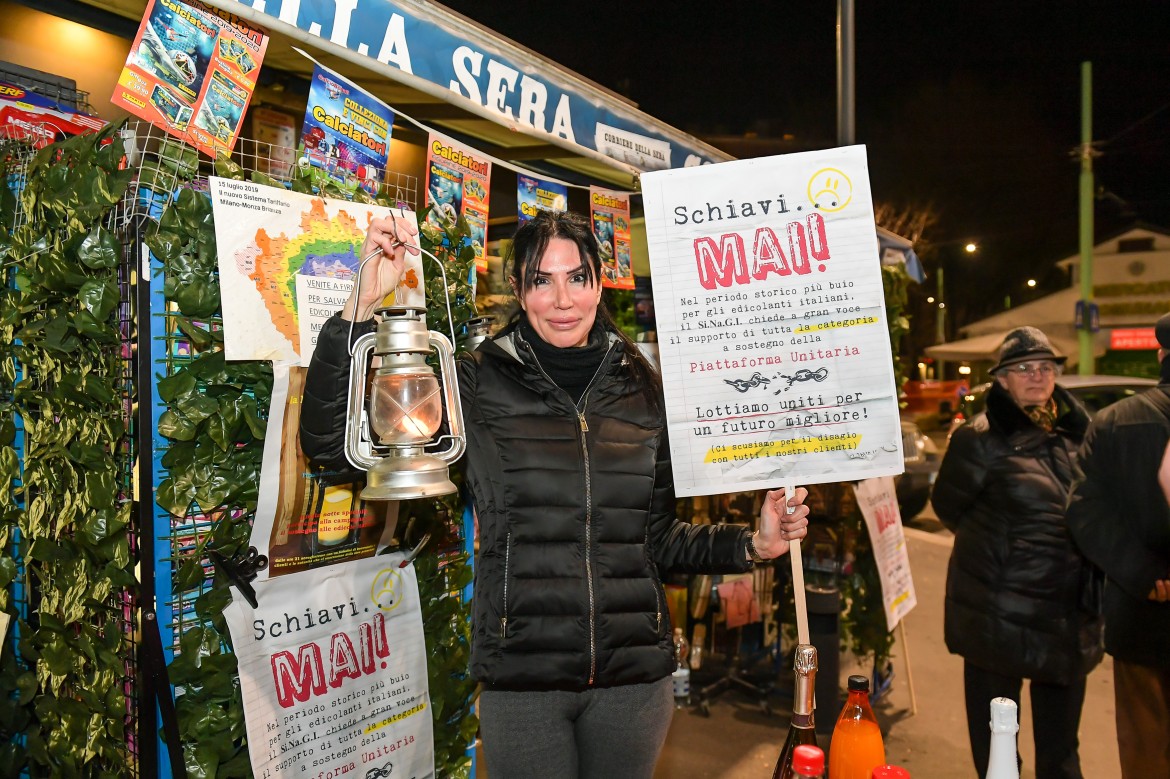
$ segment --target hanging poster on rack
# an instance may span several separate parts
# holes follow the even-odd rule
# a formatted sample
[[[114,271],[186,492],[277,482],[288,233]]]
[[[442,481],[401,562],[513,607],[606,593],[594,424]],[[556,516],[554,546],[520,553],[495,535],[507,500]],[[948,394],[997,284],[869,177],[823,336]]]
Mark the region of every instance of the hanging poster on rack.
[[[415,221],[411,211],[327,198],[213,176],[209,181],[214,213],[223,314],[225,355],[228,360],[296,361],[307,367],[322,323],[342,308],[356,278],[365,231],[373,219],[394,214]],[[387,299],[385,305],[425,306],[421,255],[407,254],[402,282]]]
[[[481,272],[487,272],[486,238],[489,204],[489,187],[491,162],[476,151],[440,134],[430,133],[428,145],[426,193],[424,203],[429,209],[425,220],[436,226],[464,217],[470,230],[470,241],[474,252],[476,268]]]
[[[252,95],[268,41],[266,33],[233,16],[226,20],[201,4],[188,4],[174,0],[148,0],[143,18],[110,102],[186,141],[213,158],[219,150],[232,151],[245,112]]]
[[[902,618],[916,606],[916,597],[902,522],[893,479],[889,476],[863,480],[853,487],[866,524],[879,574],[888,629],[891,633]]]
[[[518,174],[517,185],[518,224],[521,226],[534,217],[541,210],[563,212],[567,210],[568,190],[566,185]]]
[[[366,483],[366,472],[348,466],[336,471],[312,467],[300,446],[300,416],[307,368],[285,363],[273,364],[273,386],[268,414],[255,515],[249,544],[270,560],[261,577],[275,577],[371,557],[392,543],[398,519],[398,501],[362,501],[361,492]]]
[[[864,146],[842,148],[649,173],[641,178],[676,492],[683,496],[769,488],[790,484],[848,481],[900,473],[903,467],[897,398]]]
[[[413,564],[400,567],[404,556],[393,554],[255,583],[257,608],[237,595],[223,613],[228,624],[237,661],[252,770],[257,779],[299,779],[326,776],[433,778],[434,774],[434,739],[427,671],[427,658],[417,580]]]
[[[359,186],[372,195],[376,195],[385,178],[394,114],[388,105],[349,80],[315,62],[298,153],[298,164],[311,169],[314,182],[319,186],[328,180],[335,181],[344,191],[351,192]]]
[[[601,260],[603,286],[621,289],[635,289],[631,263],[630,210],[629,194],[590,186],[590,213],[593,232],[598,242]]]
[[[286,113],[263,107],[256,107],[250,113],[252,128],[252,136],[260,148],[256,163],[257,170],[267,175],[284,180],[292,178],[293,167],[296,161],[296,126],[294,117]]]
[[[104,120],[79,112],[72,108],[8,82],[0,81],[0,138],[10,139],[23,138],[32,140],[35,148],[39,149],[72,135],[101,130],[106,124]]]

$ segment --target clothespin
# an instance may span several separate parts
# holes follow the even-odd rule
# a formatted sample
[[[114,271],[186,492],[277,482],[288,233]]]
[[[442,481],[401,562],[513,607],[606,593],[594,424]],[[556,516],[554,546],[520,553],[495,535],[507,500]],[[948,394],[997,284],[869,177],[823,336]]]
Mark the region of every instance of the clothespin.
[[[261,570],[266,569],[269,561],[267,557],[260,554],[255,547],[250,546],[244,553],[232,558],[227,558],[210,548],[207,555],[214,565],[227,576],[229,580],[239,591],[253,608],[257,608],[258,604],[255,591],[251,584]]]

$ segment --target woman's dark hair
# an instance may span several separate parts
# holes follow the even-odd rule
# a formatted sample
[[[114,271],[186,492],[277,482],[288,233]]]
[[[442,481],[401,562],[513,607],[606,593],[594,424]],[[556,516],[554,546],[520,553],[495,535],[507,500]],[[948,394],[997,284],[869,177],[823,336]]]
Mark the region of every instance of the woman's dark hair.
[[[601,263],[598,243],[586,218],[578,213],[541,210],[535,216],[516,231],[506,261],[510,281],[520,296],[535,285],[540,264],[551,240],[559,238],[575,243],[583,262],[584,270],[590,286],[601,284]],[[636,345],[618,326],[602,300],[597,307],[597,318],[608,332],[615,334],[624,343],[627,360],[638,383],[654,392],[656,405],[661,392],[661,382],[657,373]],[[524,313],[518,307],[508,326],[514,327]]]

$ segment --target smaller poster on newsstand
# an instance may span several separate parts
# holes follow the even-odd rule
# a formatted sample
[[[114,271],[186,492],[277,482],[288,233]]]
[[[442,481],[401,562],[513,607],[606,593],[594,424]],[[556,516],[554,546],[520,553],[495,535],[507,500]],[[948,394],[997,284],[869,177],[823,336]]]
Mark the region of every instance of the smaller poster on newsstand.
[[[567,210],[568,189],[566,185],[518,174],[517,181],[518,222],[521,226],[536,216],[540,210],[563,212]]]
[[[631,264],[630,215],[629,195],[596,187],[590,187],[590,213],[593,232],[598,242],[601,260],[603,286],[631,290],[635,287]]]
[[[299,149],[299,164],[310,168],[317,186],[333,179],[345,192],[352,192],[359,187],[376,196],[385,176],[394,115],[389,106],[357,85],[319,63],[315,63]]]
[[[266,34],[234,16],[226,19],[198,4],[189,5],[175,0],[148,0],[145,13],[110,102],[186,141],[213,158],[219,150],[232,151],[256,83],[268,40]]]
[[[489,183],[492,163],[474,150],[440,134],[430,133],[428,148],[427,181],[425,204],[431,207],[427,210],[426,221],[438,227],[463,217],[467,222],[477,270],[487,272],[486,237],[489,203]]]
[[[0,139],[30,139],[38,149],[71,135],[100,130],[106,124],[103,120],[77,111],[72,108],[8,82],[0,81]]]

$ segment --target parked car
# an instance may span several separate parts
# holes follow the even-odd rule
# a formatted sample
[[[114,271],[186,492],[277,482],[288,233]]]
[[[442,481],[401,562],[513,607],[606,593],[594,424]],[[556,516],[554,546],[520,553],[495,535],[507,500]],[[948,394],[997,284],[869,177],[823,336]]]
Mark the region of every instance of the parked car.
[[[1158,383],[1156,379],[1126,376],[1065,374],[1058,378],[1058,383],[1083,404],[1091,415],[1117,401],[1144,391]],[[992,383],[988,382],[976,386],[960,399],[959,408],[952,419],[948,435],[948,440],[957,428],[984,410],[986,402],[986,394]]]
[[[940,466],[942,455],[937,446],[914,422],[903,420],[901,424],[905,470],[903,474],[896,478],[895,486],[902,520],[910,520],[926,507],[932,487]]]

